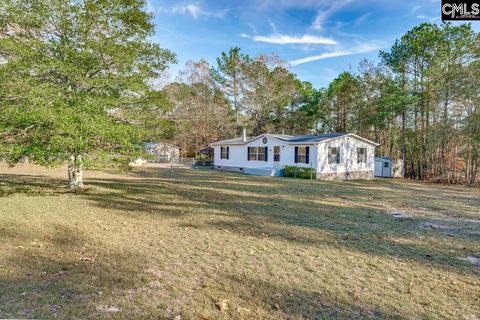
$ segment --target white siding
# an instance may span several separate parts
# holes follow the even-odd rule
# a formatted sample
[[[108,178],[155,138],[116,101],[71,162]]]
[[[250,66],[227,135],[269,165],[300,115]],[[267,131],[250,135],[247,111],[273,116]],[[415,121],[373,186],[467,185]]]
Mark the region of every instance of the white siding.
[[[342,173],[358,171],[374,171],[374,160],[375,146],[353,137],[342,137],[329,141],[323,142],[318,145],[318,162],[317,173]],[[328,163],[328,147],[340,147],[340,164],[335,163],[331,164]],[[367,163],[357,163],[357,148],[367,148]]]
[[[237,168],[282,168],[287,165],[305,167],[311,167],[316,168],[317,174],[340,174],[352,172],[372,172],[373,176],[375,146],[354,137],[347,136],[320,143],[317,145],[308,145],[310,148],[310,164],[295,163],[295,145],[291,145],[283,141],[271,137],[267,137],[268,141],[264,144],[261,137],[244,145],[223,145],[229,147],[229,159],[220,159],[220,145],[214,145],[214,165],[217,166]],[[264,147],[268,147],[268,161],[250,161],[247,159],[248,147]],[[340,163],[328,164],[328,147],[338,147],[340,150]],[[357,162],[357,148],[367,148],[367,163],[361,163]],[[275,146],[280,146],[280,162],[274,162],[273,150]]]
[[[291,166],[306,167],[311,167],[315,168],[317,164],[317,160],[315,156],[316,153],[317,155],[317,146],[315,145],[306,145],[304,146],[309,146],[310,149],[309,164],[301,163],[295,163],[295,146],[303,146],[301,145],[285,145],[285,147],[282,155],[284,160],[283,165],[283,166],[287,165]]]
[[[295,145],[289,145],[283,141],[271,137],[267,137],[267,144],[263,144],[263,139],[261,136],[260,138],[250,142],[245,145],[224,145],[229,147],[229,159],[220,159],[220,146],[214,146],[214,166],[220,166],[258,168],[262,168],[269,167],[267,168],[277,167],[282,168],[286,165],[293,165],[305,167],[310,167],[310,164],[295,164]],[[250,161],[247,159],[248,147],[268,147],[268,161]],[[312,163],[312,167],[316,167],[316,159],[315,154],[317,153],[317,149],[315,145],[309,145],[310,149],[310,160]],[[274,161],[274,146],[280,146],[280,162],[276,163]]]

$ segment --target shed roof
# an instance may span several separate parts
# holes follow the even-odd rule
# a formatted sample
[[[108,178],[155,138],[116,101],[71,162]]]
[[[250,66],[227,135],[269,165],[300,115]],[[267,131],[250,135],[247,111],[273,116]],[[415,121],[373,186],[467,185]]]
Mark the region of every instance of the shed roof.
[[[144,142],[144,146],[148,148],[153,147],[160,145],[164,145],[173,148],[180,149],[180,147],[173,145],[169,143],[161,142],[155,142],[149,141],[151,142]]]

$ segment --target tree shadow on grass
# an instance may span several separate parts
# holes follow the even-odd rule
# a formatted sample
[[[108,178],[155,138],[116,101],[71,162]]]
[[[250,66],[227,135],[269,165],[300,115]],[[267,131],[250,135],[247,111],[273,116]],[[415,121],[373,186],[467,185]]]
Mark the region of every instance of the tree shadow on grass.
[[[218,230],[225,230],[260,237],[267,234],[274,238],[311,245],[325,245],[343,247],[374,255],[417,261],[429,266],[435,266],[459,272],[472,271],[472,266],[466,262],[458,259],[458,255],[467,255],[479,245],[480,239],[473,229],[467,231],[425,230],[420,227],[429,222],[451,224],[451,221],[416,216],[408,219],[397,219],[374,207],[369,203],[351,202],[346,205],[341,202],[316,205],[315,200],[306,195],[304,189],[315,183],[309,182],[306,186],[300,182],[298,187],[287,186],[274,182],[272,187],[267,183],[271,180],[259,178],[263,188],[258,188],[255,180],[253,186],[247,186],[250,178],[232,174],[237,181],[245,184],[240,187],[221,180],[216,175],[208,176],[203,173],[195,178],[185,181],[168,179],[159,174],[157,179],[147,178],[128,182],[128,187],[112,181],[98,180],[91,183],[95,185],[127,192],[115,193],[117,198],[104,203],[102,199],[95,199],[98,205],[108,207],[112,202],[120,205],[116,208],[145,212],[173,217],[187,216],[192,219],[183,222],[182,226]],[[420,244],[422,236],[442,240],[444,244],[434,247],[401,240],[409,239]],[[296,228],[306,228],[310,230],[320,230],[328,233],[330,237],[317,237],[311,233],[306,236],[301,236]],[[197,213],[209,210],[209,215],[219,218],[207,222],[195,218]],[[347,194],[345,186],[335,186],[327,190],[330,195]],[[151,200],[158,192],[165,196],[162,201]],[[354,196],[371,194],[369,190],[354,193]],[[289,198],[276,195],[277,190],[280,195],[291,194]],[[142,197],[132,199],[132,193]],[[362,183],[352,182],[358,186]],[[321,185],[321,189],[329,186]],[[311,193],[319,193],[315,189]]]
[[[223,274],[221,282],[230,284],[226,287],[235,288],[234,294],[247,302],[252,303],[252,297],[254,297],[253,302],[258,307],[272,314],[274,318],[297,319],[362,319],[369,318],[392,319],[400,319],[406,316],[391,310],[386,311],[386,305],[370,305],[362,303],[353,291],[349,299],[329,296],[328,294],[319,290],[315,291],[279,283],[273,283],[260,279],[254,279],[235,274]],[[234,310],[228,315],[234,318],[238,309]]]
[[[453,236],[441,230],[425,230],[419,227],[433,219],[421,217],[399,220],[387,215],[370,201],[363,199],[372,195],[371,187],[376,186],[371,182],[334,182],[294,180],[244,176],[244,175],[201,170],[177,170],[173,179],[166,170],[147,169],[133,172],[126,178],[92,178],[87,181],[94,189],[81,195],[98,207],[118,210],[118,214],[137,215],[148,215],[152,218],[163,218],[182,219],[178,225],[215,230],[226,230],[261,237],[268,233],[273,238],[300,243],[304,245],[327,245],[343,247],[369,254],[417,261],[429,266],[436,266],[459,272],[472,271],[472,266],[456,257],[470,255],[475,247],[479,246],[478,228],[474,226],[470,233],[457,231]],[[42,187],[54,193],[63,193],[59,181],[35,176],[18,176],[8,178],[16,193],[24,187],[27,193]],[[444,244],[435,247],[416,244],[411,242],[422,243],[419,236],[437,239]],[[300,230],[325,231],[329,237],[317,237],[312,231],[302,236]],[[437,223],[447,223],[440,218]],[[416,240],[406,242],[402,239]]]
[[[39,237],[40,241],[30,243],[32,235],[16,235],[11,241],[25,244],[25,248],[20,248],[8,254],[2,262],[9,272],[0,272],[0,318],[118,318],[130,319],[135,316],[156,317],[168,314],[167,310],[140,310],[140,314],[133,312],[135,300],[130,297],[123,303],[124,292],[141,292],[146,285],[145,262],[143,257],[126,252],[96,249],[85,245],[94,241],[77,230],[61,225],[54,225],[49,233],[48,244],[44,247],[38,246],[44,241],[43,236]],[[321,292],[275,283],[258,278],[250,279],[237,274],[224,274],[220,273],[216,279],[220,282],[219,291],[227,290],[229,295],[249,306],[255,306],[254,317],[315,319],[328,318],[354,318],[375,317],[387,319],[398,317],[385,311],[379,306],[368,306],[357,304],[353,296],[351,301],[327,296]],[[241,318],[242,311],[236,308],[232,308],[224,312],[216,314],[223,318]],[[177,309],[189,308],[191,302],[184,304],[183,299],[170,297],[172,304],[177,304]],[[162,277],[154,279],[162,283]],[[49,248],[54,246],[55,254]],[[118,312],[107,311],[112,308]],[[181,290],[190,290],[180,286]]]
[[[132,253],[124,252],[118,253],[110,251],[106,255],[104,250],[99,249],[94,246],[88,246],[93,240],[83,235],[78,230],[55,224],[53,233],[49,233],[48,240],[38,234],[38,239],[32,240],[32,235],[13,235],[11,239],[4,235],[2,241],[13,243],[22,244],[2,256],[0,272],[0,318],[81,318],[86,316],[100,318],[107,316],[103,311],[97,308],[102,305],[108,305],[115,301],[115,292],[134,289],[144,285],[142,279],[143,273],[137,272],[145,267],[142,257]]]
[[[253,177],[237,173],[221,172],[213,170],[196,170],[178,169],[171,180],[165,171],[144,169],[139,171],[132,172],[131,175],[146,178],[152,178],[157,181],[176,181],[193,187],[198,186],[209,186],[211,190],[249,191],[274,197],[278,195],[287,195],[308,200],[337,197],[341,200],[347,199],[349,203],[358,204],[364,207],[371,203],[370,209],[378,209],[380,204],[384,205],[382,209],[387,209],[389,204],[394,203],[401,204],[401,209],[419,211],[434,216],[449,218],[479,219],[477,208],[480,206],[480,189],[467,188],[459,186],[445,186],[422,182],[415,182],[391,179],[385,180],[379,179],[371,181],[344,181],[304,180],[288,178],[268,177]],[[451,205],[446,206],[445,202],[446,198]]]
[[[366,182],[367,190],[362,189],[360,182],[337,183],[329,184],[324,182],[261,178],[211,172],[181,171],[172,179],[165,172],[141,171],[141,174],[134,173],[125,178],[91,178],[86,181],[95,188],[79,195],[97,207],[114,209],[118,215],[155,219],[169,219],[180,227],[187,226],[212,232],[228,230],[230,232],[262,239],[266,237],[302,246],[338,248],[356,251],[367,255],[409,260],[433,267],[462,273],[471,272],[473,267],[457,259],[449,250],[462,244],[468,247],[464,253],[478,246],[478,240],[459,235],[449,240],[448,235],[417,227],[427,219],[417,217],[400,221],[385,214],[367,201],[363,203],[358,197],[370,197],[372,184]],[[0,272],[0,315],[4,317],[52,317],[57,313],[68,317],[95,316],[99,312],[94,308],[97,303],[108,304],[110,296],[98,296],[97,291],[110,292],[117,286],[125,290],[137,288],[141,282],[142,257],[126,252],[110,252],[104,256],[95,257],[96,252],[84,248],[84,243],[92,241],[77,231],[60,226],[51,240],[66,255],[58,257],[47,252],[36,252],[19,248],[17,253],[5,258],[8,264],[14,264],[20,269],[10,274]],[[277,313],[280,317],[323,318],[379,317],[390,318],[401,317],[376,306],[363,307],[348,301],[340,301],[306,289],[285,287],[258,279],[244,279],[236,275],[227,275],[220,280],[234,284],[246,282],[252,285],[245,288],[261,287],[263,291],[243,292],[245,300],[257,294],[263,302],[272,306],[269,312]],[[62,194],[64,181],[37,176],[15,176],[8,179],[12,184],[10,195],[19,192],[29,194]],[[422,241],[396,242],[403,239],[411,240],[420,235],[444,242],[435,247],[419,246]],[[21,238],[22,233],[8,232],[2,235],[2,241],[9,242],[9,238]],[[42,188],[43,193],[31,192],[32,188]],[[34,307],[25,307],[30,303]]]
[[[66,187],[66,183],[64,180],[52,178],[51,177],[35,175],[15,174],[0,174],[0,197],[10,196],[18,193],[34,196],[57,195],[66,193],[70,191]]]

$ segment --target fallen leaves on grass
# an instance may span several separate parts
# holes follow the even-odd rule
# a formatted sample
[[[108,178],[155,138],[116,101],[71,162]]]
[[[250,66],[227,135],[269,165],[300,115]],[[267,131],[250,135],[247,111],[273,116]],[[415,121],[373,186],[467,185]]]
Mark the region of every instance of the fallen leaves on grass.
[[[121,310],[121,309],[115,306],[103,305],[98,305],[96,309],[99,311],[103,312],[112,313],[120,312]]]
[[[223,300],[220,300],[216,301],[215,305],[218,310],[221,311],[226,311],[228,308],[227,300],[221,299]]]

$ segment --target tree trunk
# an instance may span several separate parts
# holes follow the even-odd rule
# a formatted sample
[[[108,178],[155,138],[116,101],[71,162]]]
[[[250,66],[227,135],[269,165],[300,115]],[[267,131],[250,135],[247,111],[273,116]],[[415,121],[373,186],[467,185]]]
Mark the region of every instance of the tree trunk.
[[[71,155],[69,160],[68,167],[69,188],[73,191],[79,190],[84,188],[83,179],[83,160],[81,155]]]
[[[407,111],[403,110],[402,115],[402,155],[403,169],[403,173],[402,171],[403,178],[406,178],[407,176],[407,165],[406,146],[406,112]]]
[[[239,108],[237,100],[237,84],[236,73],[234,73],[233,78],[233,88],[234,108],[235,114],[236,130],[237,136],[240,136],[242,133],[242,128],[240,124],[239,112]]]

